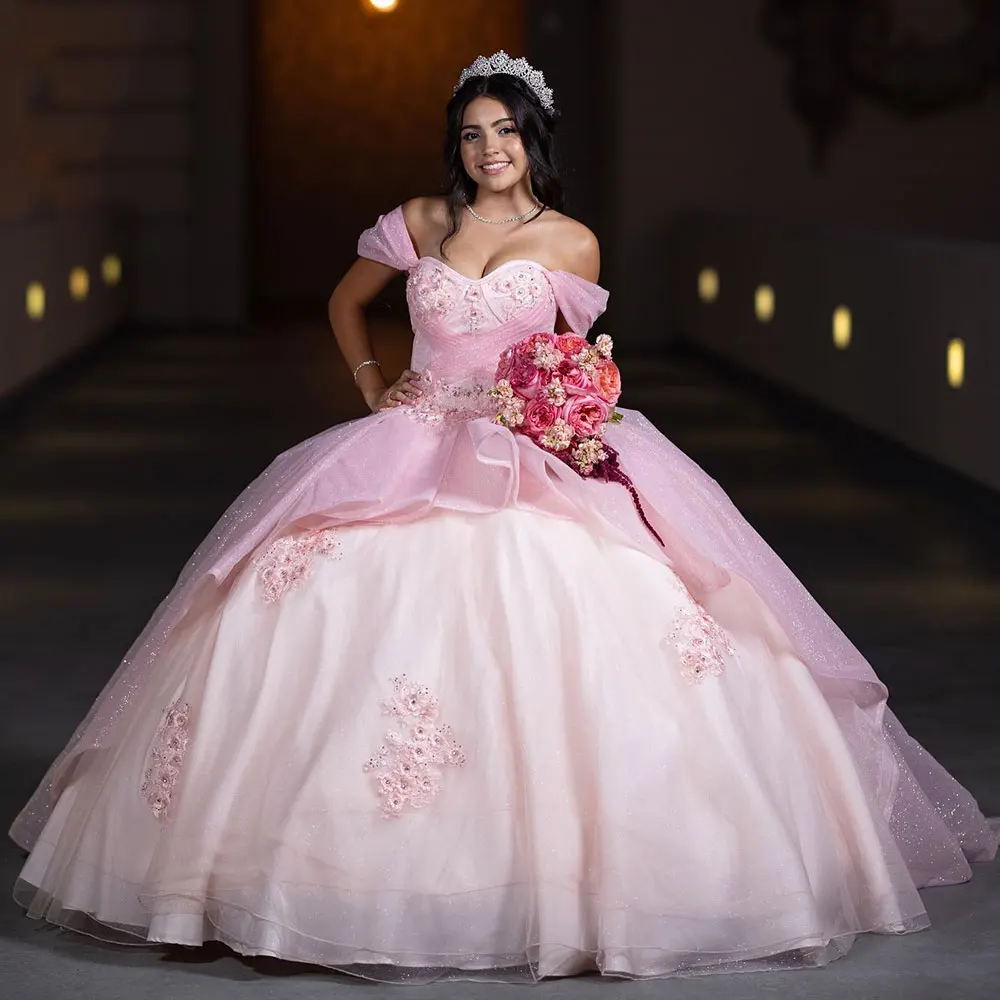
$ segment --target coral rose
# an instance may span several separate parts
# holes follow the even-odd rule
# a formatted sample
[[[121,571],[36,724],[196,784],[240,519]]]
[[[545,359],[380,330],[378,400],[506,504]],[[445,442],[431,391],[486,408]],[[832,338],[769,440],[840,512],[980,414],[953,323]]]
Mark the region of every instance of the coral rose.
[[[575,355],[589,346],[586,338],[573,334],[560,334],[555,339],[555,346],[563,353],[567,355]]]
[[[527,433],[533,437],[541,435],[553,425],[559,414],[558,408],[551,403],[539,397],[532,400],[526,406],[524,413],[524,421],[522,426]]]
[[[599,433],[608,416],[608,407],[599,399],[592,397],[573,397],[563,409],[564,418],[578,435],[588,437]]]
[[[604,400],[613,405],[618,401],[621,393],[621,378],[619,369],[613,361],[605,360],[598,363],[592,381],[597,392]]]

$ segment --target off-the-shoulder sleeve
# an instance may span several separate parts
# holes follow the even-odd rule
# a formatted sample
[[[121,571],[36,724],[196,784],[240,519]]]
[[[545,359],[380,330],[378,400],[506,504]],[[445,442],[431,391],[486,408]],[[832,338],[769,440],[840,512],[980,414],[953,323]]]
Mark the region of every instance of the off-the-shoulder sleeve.
[[[414,249],[412,240],[406,227],[401,205],[388,213],[379,217],[376,224],[362,233],[358,243],[358,255],[387,265],[398,270],[407,271],[416,265],[418,257]]]
[[[595,321],[606,309],[609,293],[600,286],[567,271],[551,271],[548,275],[558,308],[574,333],[584,336]]]

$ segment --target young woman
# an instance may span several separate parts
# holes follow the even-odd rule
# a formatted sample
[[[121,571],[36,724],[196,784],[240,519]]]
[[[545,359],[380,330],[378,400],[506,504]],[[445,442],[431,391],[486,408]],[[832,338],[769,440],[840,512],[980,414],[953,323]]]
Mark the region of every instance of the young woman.
[[[993,858],[997,841],[972,798],[902,730],[872,669],[712,481],[633,410],[605,432],[636,492],[582,476],[545,447],[497,422],[489,392],[501,352],[530,333],[560,331],[583,336],[605,306],[595,236],[563,213],[552,153],[553,96],[536,70],[499,52],[465,70],[447,110],[448,194],[401,205],[360,236],[359,257],[330,298],[331,325],[373,415],[326,432],[282,454],[239,498],[199,550],[11,831],[30,853],[15,890],[29,914],[113,940],[193,945],[219,939],[241,953],[312,962],[383,980],[566,975],[588,970],[629,977],[817,965],[843,954],[859,932],[910,932],[928,925],[917,887],[968,880],[969,861]],[[415,337],[411,369],[388,386],[365,332],[364,305],[403,270]]]

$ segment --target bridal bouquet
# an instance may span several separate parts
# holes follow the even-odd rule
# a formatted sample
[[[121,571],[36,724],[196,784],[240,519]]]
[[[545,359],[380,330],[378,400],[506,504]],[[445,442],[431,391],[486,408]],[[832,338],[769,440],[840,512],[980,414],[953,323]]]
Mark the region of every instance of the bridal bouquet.
[[[647,519],[634,486],[619,465],[617,452],[603,439],[605,424],[620,422],[623,416],[614,409],[621,393],[621,375],[612,358],[613,340],[606,334],[599,335],[593,345],[577,334],[534,333],[501,353],[493,387],[487,392],[498,408],[494,421],[524,435],[575,469],[583,477],[618,482],[629,490],[643,524],[662,545],[662,541]]]

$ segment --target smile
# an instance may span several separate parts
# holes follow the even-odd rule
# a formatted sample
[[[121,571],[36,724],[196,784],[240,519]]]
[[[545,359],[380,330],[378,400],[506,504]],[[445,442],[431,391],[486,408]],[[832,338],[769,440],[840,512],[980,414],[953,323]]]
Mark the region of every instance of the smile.
[[[480,169],[489,174],[497,174],[501,172],[511,165],[510,161],[497,161],[480,165]]]

